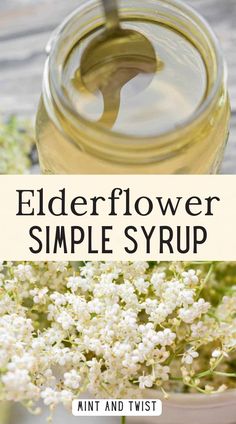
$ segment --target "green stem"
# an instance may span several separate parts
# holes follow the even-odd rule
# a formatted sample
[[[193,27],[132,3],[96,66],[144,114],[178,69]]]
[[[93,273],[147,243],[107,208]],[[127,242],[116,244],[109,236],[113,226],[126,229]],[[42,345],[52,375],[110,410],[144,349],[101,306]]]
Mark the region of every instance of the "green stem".
[[[216,375],[223,376],[231,378],[236,378],[236,373],[234,373],[220,372],[214,371],[215,376]]]
[[[209,279],[212,273],[214,267],[214,263],[212,264],[211,265],[206,276],[201,284],[201,285],[198,292],[198,296],[199,298],[202,291],[208,282]]]
[[[126,417],[124,416],[122,417],[121,418],[121,424],[126,424]]]

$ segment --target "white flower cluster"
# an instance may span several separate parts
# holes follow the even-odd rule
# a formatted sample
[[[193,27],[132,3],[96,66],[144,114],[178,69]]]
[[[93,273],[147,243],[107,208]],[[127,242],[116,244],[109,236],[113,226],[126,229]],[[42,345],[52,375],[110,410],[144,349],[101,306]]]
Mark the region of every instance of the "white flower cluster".
[[[28,173],[31,164],[30,155],[34,143],[33,136],[33,132],[32,125],[28,123],[21,121],[15,117],[11,117],[5,124],[0,120],[0,174],[21,174]]]
[[[188,264],[132,262],[91,262],[86,264],[49,262],[13,263],[0,264],[0,399],[14,400],[25,403],[31,401],[36,402],[42,398],[46,405],[53,407],[57,404],[71,405],[71,400],[87,390],[100,397],[136,397],[138,389],[157,388],[164,391],[185,389],[212,392],[223,389],[222,380],[226,379],[228,385],[233,385],[232,374],[234,370],[236,346],[236,263],[233,274],[230,262],[230,276],[226,284],[225,274],[228,268],[223,269],[221,264],[199,264],[197,268]]]

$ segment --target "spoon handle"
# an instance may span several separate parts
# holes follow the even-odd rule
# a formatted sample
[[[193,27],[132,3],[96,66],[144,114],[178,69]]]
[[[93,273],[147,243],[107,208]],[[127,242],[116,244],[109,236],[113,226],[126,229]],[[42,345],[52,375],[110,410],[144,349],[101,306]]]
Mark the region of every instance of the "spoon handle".
[[[106,26],[108,30],[112,30],[113,31],[119,29],[120,25],[118,8],[117,4],[117,0],[102,0],[103,5],[105,14],[106,22]]]

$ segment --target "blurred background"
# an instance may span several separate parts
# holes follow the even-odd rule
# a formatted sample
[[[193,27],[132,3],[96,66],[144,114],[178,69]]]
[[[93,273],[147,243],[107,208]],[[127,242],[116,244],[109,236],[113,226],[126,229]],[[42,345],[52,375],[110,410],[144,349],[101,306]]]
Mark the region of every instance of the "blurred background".
[[[62,20],[79,5],[80,0],[0,0],[0,118],[7,119],[12,115],[34,118],[41,89],[41,85],[44,62],[46,57],[45,46],[51,33]],[[224,174],[236,173],[236,36],[236,0],[185,0],[186,3],[196,8],[210,23],[220,40],[228,64],[229,76],[229,87],[232,109],[232,119],[231,132],[222,170]],[[74,418],[62,409],[58,409],[53,422],[57,424],[72,424],[79,421],[80,424],[116,424],[120,420],[115,418]],[[32,416],[19,406],[15,406],[12,410],[9,424],[46,424],[47,412],[38,417]]]

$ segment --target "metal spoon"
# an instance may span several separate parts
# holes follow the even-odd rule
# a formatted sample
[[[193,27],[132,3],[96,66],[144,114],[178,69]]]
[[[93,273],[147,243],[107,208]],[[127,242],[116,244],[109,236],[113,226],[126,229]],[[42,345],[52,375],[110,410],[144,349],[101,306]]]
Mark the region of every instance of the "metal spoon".
[[[150,74],[150,78],[145,78],[141,88],[144,89],[151,81],[157,69],[157,59],[155,51],[150,41],[144,35],[137,31],[128,29],[123,29],[120,24],[118,9],[116,0],[102,0],[106,21],[106,29],[90,43],[82,54],[81,65],[79,71],[79,78],[90,93],[94,93],[98,90],[102,92],[104,103],[104,110],[99,122],[108,127],[112,127],[116,121],[119,112],[120,104],[120,94],[122,87],[139,74]],[[106,77],[104,78],[103,66],[106,66]],[[94,80],[94,71],[96,68],[96,77]]]

